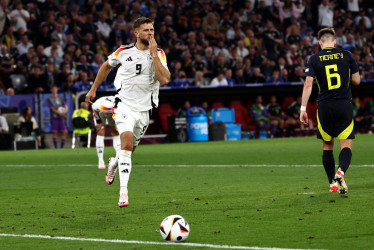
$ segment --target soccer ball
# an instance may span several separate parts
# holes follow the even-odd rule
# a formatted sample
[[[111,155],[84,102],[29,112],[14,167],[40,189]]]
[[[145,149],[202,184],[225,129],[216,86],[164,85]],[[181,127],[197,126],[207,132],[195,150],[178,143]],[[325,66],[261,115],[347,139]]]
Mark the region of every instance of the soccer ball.
[[[185,240],[188,238],[190,229],[189,230],[189,225],[187,222],[182,216],[178,215],[170,215],[163,220],[160,226],[160,233],[164,240],[169,241],[176,242],[180,242]]]
[[[56,110],[60,113],[64,113],[65,112],[65,108],[61,106]]]

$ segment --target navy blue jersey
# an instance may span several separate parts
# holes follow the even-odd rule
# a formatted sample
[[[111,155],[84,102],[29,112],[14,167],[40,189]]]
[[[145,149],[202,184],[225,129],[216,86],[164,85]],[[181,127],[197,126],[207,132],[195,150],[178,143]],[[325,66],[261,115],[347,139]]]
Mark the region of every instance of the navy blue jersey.
[[[315,78],[319,88],[318,100],[321,101],[328,99],[351,99],[352,96],[350,86],[351,75],[358,72],[358,66],[350,52],[348,51],[335,48],[326,48],[311,56],[307,64],[305,71],[305,76],[309,76]]]

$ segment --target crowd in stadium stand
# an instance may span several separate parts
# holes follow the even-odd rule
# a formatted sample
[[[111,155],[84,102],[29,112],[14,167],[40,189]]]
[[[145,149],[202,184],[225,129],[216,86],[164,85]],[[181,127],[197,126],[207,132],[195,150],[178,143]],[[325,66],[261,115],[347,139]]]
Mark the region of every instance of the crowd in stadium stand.
[[[362,79],[374,79],[373,53],[374,49],[374,13],[372,0],[258,0],[236,1],[215,0],[191,1],[182,0],[178,1],[166,0],[152,1],[120,0],[48,0],[18,1],[0,0],[0,20],[1,48],[0,55],[1,93],[12,87],[11,75],[19,74],[26,76],[27,85],[16,88],[16,93],[48,93],[50,85],[55,84],[65,91],[77,92],[88,90],[99,68],[111,53],[122,44],[134,43],[135,39],[132,28],[132,21],[141,16],[147,16],[155,21],[155,36],[159,47],[165,50],[172,78],[168,86],[234,85],[248,83],[281,84],[285,82],[303,82],[304,68],[309,56],[319,50],[316,36],[319,29],[323,27],[335,27],[338,46],[351,51],[358,62]],[[112,88],[113,73],[99,91]]]

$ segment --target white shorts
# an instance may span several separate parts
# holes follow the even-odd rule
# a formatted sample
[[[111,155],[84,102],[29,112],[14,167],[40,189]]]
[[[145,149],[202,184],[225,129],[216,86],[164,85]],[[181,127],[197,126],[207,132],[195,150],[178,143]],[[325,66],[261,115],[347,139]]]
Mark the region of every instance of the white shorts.
[[[108,113],[98,112],[94,111],[95,115],[95,119],[97,124],[99,124],[101,123],[105,125],[115,126],[115,122],[113,118],[112,117],[112,113]]]
[[[133,138],[133,146],[137,146],[139,143],[142,137],[145,133],[148,127],[149,123],[149,111],[134,111],[121,102],[119,102],[117,107],[114,112],[113,115],[119,134],[121,134],[124,132],[132,132],[134,137]]]

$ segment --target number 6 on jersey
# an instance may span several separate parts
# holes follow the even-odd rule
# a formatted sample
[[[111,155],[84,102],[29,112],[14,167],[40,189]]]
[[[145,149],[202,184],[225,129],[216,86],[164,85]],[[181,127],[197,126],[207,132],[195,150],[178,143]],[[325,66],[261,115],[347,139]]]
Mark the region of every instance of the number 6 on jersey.
[[[339,74],[337,73],[330,73],[331,68],[333,71],[331,72],[336,72],[338,71],[336,63],[332,65],[327,65],[325,66],[326,74],[328,85],[328,90],[336,89],[340,87],[341,85],[341,79]],[[331,80],[332,78],[336,78],[336,85],[332,85],[332,81]]]

